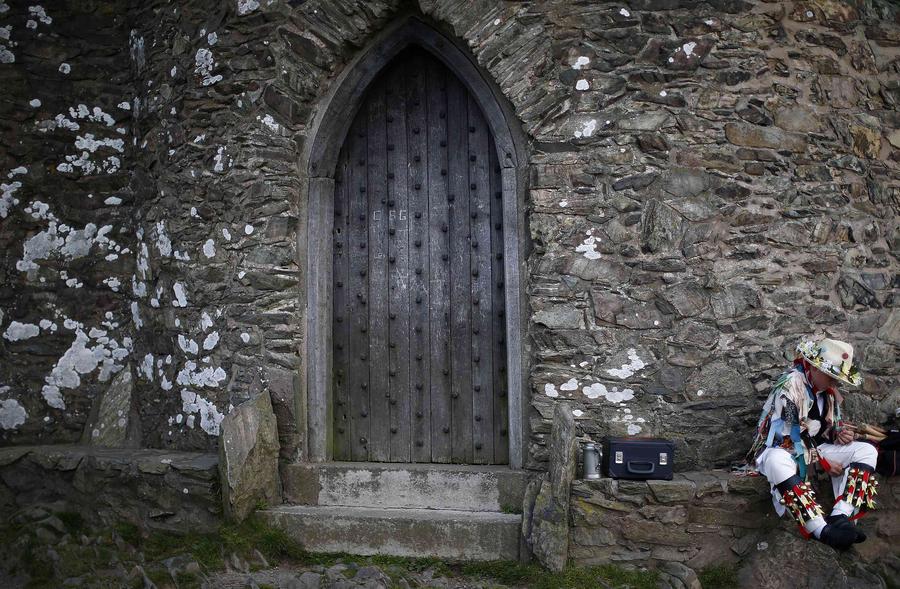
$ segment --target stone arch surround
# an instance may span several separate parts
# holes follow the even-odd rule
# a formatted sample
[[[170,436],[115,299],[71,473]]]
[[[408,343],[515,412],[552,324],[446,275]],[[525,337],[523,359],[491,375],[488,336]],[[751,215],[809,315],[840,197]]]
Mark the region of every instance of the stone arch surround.
[[[416,45],[437,57],[465,84],[480,106],[495,138],[503,184],[504,256],[506,263],[506,321],[508,366],[510,467],[521,468],[523,462],[527,363],[523,339],[527,321],[522,306],[524,241],[527,230],[524,224],[525,145],[514,114],[497,87],[488,80],[461,44],[426,21],[422,15],[411,14],[399,17],[377,34],[344,68],[322,99],[310,132],[311,139],[301,157],[301,170],[308,170],[308,221],[305,245],[301,237],[300,250],[306,246],[307,282],[306,398],[308,403],[308,458],[312,461],[328,460],[331,419],[331,304],[330,300],[334,174],[338,152],[368,86],[388,63],[405,48]]]

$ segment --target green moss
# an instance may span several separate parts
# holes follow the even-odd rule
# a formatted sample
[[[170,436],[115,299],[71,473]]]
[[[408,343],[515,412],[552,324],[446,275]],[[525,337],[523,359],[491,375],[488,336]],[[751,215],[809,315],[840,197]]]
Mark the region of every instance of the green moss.
[[[141,535],[139,527],[129,522],[118,522],[113,526],[115,530],[124,541],[133,546],[137,546],[140,543]]]
[[[69,533],[73,535],[80,534],[85,528],[85,523],[81,514],[76,512],[57,512],[55,515],[61,520]]]
[[[738,586],[737,569],[734,565],[725,565],[713,566],[700,571],[698,577],[704,589],[729,589]]]

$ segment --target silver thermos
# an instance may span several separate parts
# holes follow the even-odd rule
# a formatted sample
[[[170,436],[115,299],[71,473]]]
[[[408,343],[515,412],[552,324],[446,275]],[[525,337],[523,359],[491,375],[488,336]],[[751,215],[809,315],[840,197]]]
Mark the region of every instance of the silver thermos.
[[[583,458],[584,478],[591,480],[600,479],[600,469],[602,450],[592,442],[587,442],[583,448]]]

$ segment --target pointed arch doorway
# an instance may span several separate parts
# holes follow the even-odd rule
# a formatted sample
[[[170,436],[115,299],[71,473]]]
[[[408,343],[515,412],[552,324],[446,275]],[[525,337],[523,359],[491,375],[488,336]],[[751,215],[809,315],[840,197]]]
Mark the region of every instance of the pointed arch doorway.
[[[500,97],[461,48],[419,18],[410,17],[382,34],[338,79],[319,117],[309,150],[309,213],[307,223],[307,379],[309,459],[332,460],[399,462],[435,462],[521,466],[523,433],[521,265],[520,149]]]

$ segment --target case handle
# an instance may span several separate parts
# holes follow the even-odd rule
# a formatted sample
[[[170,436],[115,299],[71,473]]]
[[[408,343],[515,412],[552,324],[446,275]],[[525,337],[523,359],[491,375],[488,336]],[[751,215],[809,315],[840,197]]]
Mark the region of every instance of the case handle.
[[[650,474],[654,473],[655,469],[655,464],[652,462],[646,462],[628,461],[626,465],[627,471],[632,474]],[[646,465],[648,468],[637,468],[637,465]]]

